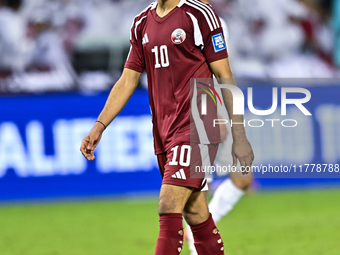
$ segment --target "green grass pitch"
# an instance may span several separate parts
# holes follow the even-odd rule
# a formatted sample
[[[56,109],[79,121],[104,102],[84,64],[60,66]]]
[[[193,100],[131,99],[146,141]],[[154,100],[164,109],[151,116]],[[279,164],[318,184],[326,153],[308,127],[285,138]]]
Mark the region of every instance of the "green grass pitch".
[[[0,205],[0,255],[130,255],[153,255],[158,229],[157,199],[143,199],[137,200],[86,201],[44,204]],[[225,243],[226,254],[245,255],[340,255],[340,190],[321,191],[267,192],[249,195],[245,196],[229,215],[222,220],[218,225]],[[182,255],[190,254],[186,246]]]

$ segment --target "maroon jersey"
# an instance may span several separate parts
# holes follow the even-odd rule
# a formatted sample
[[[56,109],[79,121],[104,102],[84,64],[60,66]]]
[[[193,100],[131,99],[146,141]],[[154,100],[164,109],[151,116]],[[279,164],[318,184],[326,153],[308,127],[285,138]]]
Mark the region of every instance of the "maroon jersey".
[[[164,153],[177,144],[184,142],[190,142],[190,134],[194,133],[190,127],[191,106],[190,95],[190,78],[212,78],[208,63],[228,57],[223,35],[222,27],[219,18],[211,7],[197,0],[182,0],[175,9],[161,19],[156,12],[157,2],[153,3],[135,18],[131,30],[131,49],[125,67],[140,72],[146,71],[148,78],[149,99],[152,115],[155,150],[156,154]],[[220,142],[219,132],[212,132],[202,138],[197,135],[193,142],[208,144]]]

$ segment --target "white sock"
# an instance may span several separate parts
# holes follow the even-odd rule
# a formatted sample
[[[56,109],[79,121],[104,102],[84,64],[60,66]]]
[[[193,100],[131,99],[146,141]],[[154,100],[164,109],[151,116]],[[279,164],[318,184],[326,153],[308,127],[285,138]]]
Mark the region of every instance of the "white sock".
[[[192,232],[190,227],[185,221],[186,227],[186,233],[188,240],[188,244],[190,252],[190,255],[198,255],[198,254],[195,247],[194,242],[194,240]]]
[[[223,216],[224,216],[229,213],[244,194],[244,191],[239,188],[233,183],[231,179],[227,179],[220,184],[214,193],[213,197],[209,204],[209,210],[216,224]]]

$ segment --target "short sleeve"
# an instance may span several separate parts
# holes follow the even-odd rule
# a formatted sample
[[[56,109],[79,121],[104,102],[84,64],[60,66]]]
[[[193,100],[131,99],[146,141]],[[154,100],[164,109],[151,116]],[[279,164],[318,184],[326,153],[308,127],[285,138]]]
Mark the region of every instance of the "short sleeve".
[[[143,53],[142,43],[142,39],[138,37],[140,36],[140,34],[138,30],[138,26],[135,25],[141,23],[136,21],[135,19],[134,22],[131,28],[130,41],[131,47],[124,67],[141,73],[144,71],[145,65]]]
[[[202,51],[208,62],[209,63],[228,57],[227,46],[226,44],[222,26],[220,19],[213,9],[210,5],[203,5],[202,10],[197,17],[198,27],[200,29],[200,33],[202,37]]]

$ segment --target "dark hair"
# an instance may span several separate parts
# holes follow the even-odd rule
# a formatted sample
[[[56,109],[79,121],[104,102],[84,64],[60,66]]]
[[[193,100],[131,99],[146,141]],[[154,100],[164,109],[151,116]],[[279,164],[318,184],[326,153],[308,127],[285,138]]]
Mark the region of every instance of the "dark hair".
[[[324,9],[325,11],[329,11],[329,13],[332,9],[333,4],[333,0],[320,0],[319,3],[320,7]]]
[[[328,19],[332,14],[332,9],[334,0],[318,0],[317,5],[318,8],[321,13],[322,17]]]
[[[13,8],[19,8],[22,4],[22,0],[6,0],[7,4],[8,7]]]

